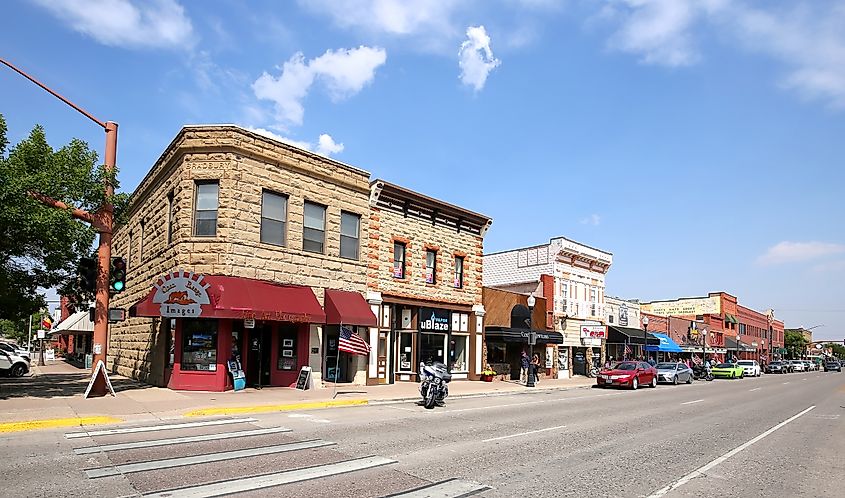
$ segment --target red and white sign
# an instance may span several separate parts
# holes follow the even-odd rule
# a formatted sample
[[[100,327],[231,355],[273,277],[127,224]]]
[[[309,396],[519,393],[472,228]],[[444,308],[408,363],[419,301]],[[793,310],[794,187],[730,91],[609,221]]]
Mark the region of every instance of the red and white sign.
[[[606,327],[603,325],[581,325],[580,329],[582,338],[591,338],[602,339],[606,338]]]
[[[207,290],[210,285],[203,282],[204,276],[180,270],[163,275],[154,285],[155,293],[152,301],[161,305],[160,314],[164,317],[199,317],[202,312],[201,305],[210,303]]]

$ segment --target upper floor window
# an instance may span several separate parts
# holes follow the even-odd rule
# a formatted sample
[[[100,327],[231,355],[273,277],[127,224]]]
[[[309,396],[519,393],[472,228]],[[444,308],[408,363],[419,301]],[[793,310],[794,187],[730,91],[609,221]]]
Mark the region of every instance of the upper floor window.
[[[437,251],[430,249],[426,250],[426,267],[425,282],[429,284],[434,284],[436,281],[436,261]]]
[[[172,190],[167,197],[168,206],[167,223],[167,242],[169,245],[172,241],[173,235],[174,209],[175,204],[174,199],[174,193]]]
[[[358,260],[359,258],[359,244],[360,222],[360,216],[356,214],[348,212],[341,212],[340,243],[340,256],[344,258]]]
[[[612,315],[608,315],[608,323],[613,324],[614,322],[614,315],[610,314]]]
[[[303,245],[303,250],[318,253],[324,253],[325,239],[325,221],[326,207],[317,204],[306,202],[304,206]]]
[[[286,246],[287,197],[282,195],[267,191],[263,191],[262,196],[262,205],[260,235],[261,242],[281,246]]]
[[[464,257],[460,256],[455,256],[455,264],[454,287],[457,288],[463,288],[464,264]]]
[[[194,236],[216,236],[219,183],[215,179],[214,181],[198,181],[196,184],[196,191],[194,221]]]
[[[393,275],[394,278],[405,278],[405,259],[406,245],[401,242],[394,242],[394,252]]]

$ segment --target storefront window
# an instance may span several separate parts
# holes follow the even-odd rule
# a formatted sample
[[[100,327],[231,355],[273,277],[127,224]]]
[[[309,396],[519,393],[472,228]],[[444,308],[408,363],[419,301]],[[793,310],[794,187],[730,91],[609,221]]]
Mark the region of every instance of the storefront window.
[[[279,347],[277,365],[277,370],[285,370],[283,371],[297,370],[297,329],[294,327],[280,327],[279,332]]]
[[[444,353],[446,338],[446,334],[428,333],[423,333],[421,336],[421,361],[427,364],[431,364],[435,362],[445,363],[445,358]]]
[[[217,371],[217,346],[218,324],[217,320],[198,320],[185,320],[182,333],[182,352],[181,371]]]
[[[450,368],[452,371],[463,372],[468,371],[468,364],[467,360],[469,337],[468,335],[452,335],[451,339],[452,347],[450,352],[451,364]]]
[[[399,350],[398,354],[399,358],[399,371],[413,371],[412,356],[412,349],[413,335],[409,333],[399,333]]]
[[[506,348],[505,343],[488,341],[487,344],[487,358],[489,363],[507,363],[506,352]]]

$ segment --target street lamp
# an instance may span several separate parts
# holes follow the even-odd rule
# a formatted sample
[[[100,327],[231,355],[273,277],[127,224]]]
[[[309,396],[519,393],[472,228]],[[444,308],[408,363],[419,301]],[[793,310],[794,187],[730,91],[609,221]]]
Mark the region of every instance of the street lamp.
[[[643,356],[643,359],[645,362],[646,358],[647,335],[647,329],[649,321],[648,317],[644,315],[642,320],[644,333]]]
[[[534,375],[535,367],[533,364],[533,347],[536,341],[536,336],[533,330],[533,309],[536,303],[536,300],[532,292],[528,297],[527,301],[529,312],[529,317],[527,321],[529,329],[529,335],[528,340],[530,349],[528,375],[526,385],[526,387],[535,387],[535,382]]]

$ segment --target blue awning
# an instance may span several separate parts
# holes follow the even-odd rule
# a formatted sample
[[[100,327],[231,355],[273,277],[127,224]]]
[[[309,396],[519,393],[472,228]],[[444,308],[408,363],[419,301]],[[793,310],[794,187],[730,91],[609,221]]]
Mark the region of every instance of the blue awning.
[[[650,345],[646,346],[646,351],[673,352],[679,353],[683,351],[680,346],[665,334],[657,333],[652,332],[651,334],[656,337],[660,340],[660,344],[656,346],[654,345]]]

